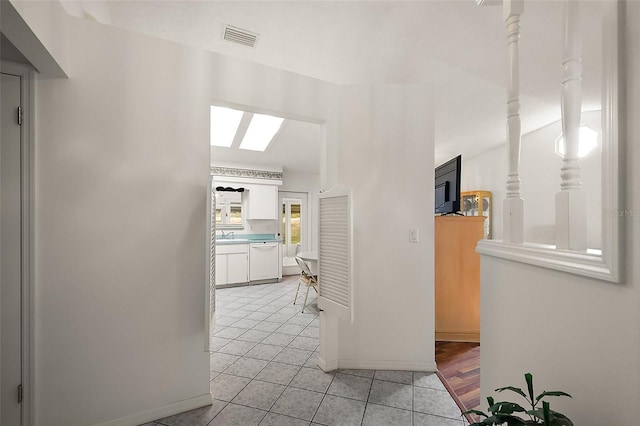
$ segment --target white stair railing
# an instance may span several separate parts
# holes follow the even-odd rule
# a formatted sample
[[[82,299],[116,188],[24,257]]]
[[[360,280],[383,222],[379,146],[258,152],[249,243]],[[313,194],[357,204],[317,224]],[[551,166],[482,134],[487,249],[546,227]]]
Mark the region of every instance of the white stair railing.
[[[506,23],[509,55],[509,78],[507,102],[507,135],[509,158],[509,169],[507,183],[507,196],[503,208],[503,238],[505,242],[520,243],[524,242],[524,202],[521,191],[521,183],[519,173],[521,139],[520,96],[519,43],[520,35],[520,17],[524,10],[524,0],[503,0],[503,16]]]
[[[555,218],[556,230],[556,247],[559,249],[583,251],[587,249],[586,194],[581,188],[581,172],[578,155],[582,97],[581,79],[582,69],[582,57],[580,25],[580,1],[565,1],[564,42],[563,59],[562,66],[563,70],[561,96],[564,149],[563,165],[561,169],[561,191],[556,194],[556,214]]]

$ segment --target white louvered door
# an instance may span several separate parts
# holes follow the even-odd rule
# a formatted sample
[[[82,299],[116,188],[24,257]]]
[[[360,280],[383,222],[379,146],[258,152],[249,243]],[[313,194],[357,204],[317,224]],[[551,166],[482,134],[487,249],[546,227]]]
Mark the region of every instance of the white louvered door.
[[[209,339],[215,325],[215,310],[216,306],[215,293],[216,263],[216,241],[215,237],[216,227],[215,215],[216,207],[216,200],[214,192],[213,180],[213,176],[209,176],[209,183],[207,197],[208,198],[207,225],[209,238],[207,238],[207,247],[209,252],[208,273],[208,292],[205,296],[208,303],[208,308],[209,316],[206,323],[207,337],[207,351],[209,344]]]
[[[334,313],[342,318],[353,321],[353,304],[352,253],[353,245],[352,230],[353,224],[352,215],[351,194],[349,190],[343,186],[339,185],[319,195],[319,225],[318,278],[319,286],[318,307],[328,313]]]

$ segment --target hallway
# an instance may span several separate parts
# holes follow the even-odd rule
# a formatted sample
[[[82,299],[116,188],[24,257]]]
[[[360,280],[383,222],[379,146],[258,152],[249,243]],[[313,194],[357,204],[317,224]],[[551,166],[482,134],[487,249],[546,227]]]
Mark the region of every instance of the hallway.
[[[281,426],[314,425],[395,426],[410,425],[459,426],[467,424],[460,416],[460,411],[435,374],[406,371],[342,370],[324,373],[316,366],[317,350],[319,343],[319,321],[315,294],[312,289],[309,295],[311,305],[301,314],[305,288],[301,288],[297,306],[293,304],[297,283],[297,276],[285,277],[283,283],[223,289],[217,291],[217,311],[216,326],[211,342],[211,390],[214,400],[210,406],[152,422],[146,426],[221,425],[274,425]]]

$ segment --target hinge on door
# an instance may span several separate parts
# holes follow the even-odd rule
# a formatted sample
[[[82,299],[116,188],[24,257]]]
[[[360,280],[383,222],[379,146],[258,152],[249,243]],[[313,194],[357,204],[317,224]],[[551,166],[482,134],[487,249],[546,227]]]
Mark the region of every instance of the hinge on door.
[[[22,403],[23,399],[23,387],[21,383],[18,387],[17,392],[18,399],[18,403]]]
[[[17,107],[17,120],[19,125],[22,125],[22,109],[21,107]]]

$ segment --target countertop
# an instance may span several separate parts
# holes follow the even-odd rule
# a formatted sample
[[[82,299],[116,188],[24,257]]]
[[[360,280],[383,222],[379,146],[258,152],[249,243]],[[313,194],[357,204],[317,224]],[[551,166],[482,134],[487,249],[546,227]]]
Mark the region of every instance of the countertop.
[[[229,238],[222,238],[218,235],[215,243],[220,245],[239,244],[259,243],[274,242],[281,242],[281,239],[276,237],[274,234],[239,234]]]

